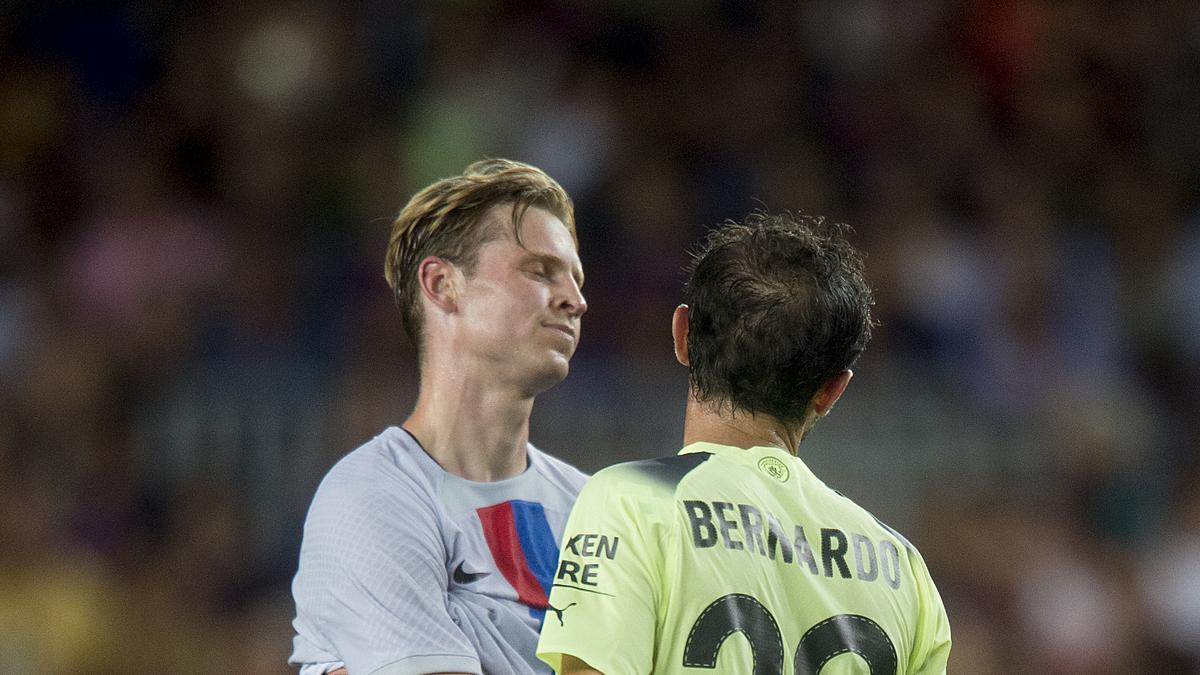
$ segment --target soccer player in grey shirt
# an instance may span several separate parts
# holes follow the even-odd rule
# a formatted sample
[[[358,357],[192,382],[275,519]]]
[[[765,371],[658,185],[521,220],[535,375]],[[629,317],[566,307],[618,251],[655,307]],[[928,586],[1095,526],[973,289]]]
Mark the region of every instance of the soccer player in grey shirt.
[[[571,200],[561,187],[542,171],[521,163],[497,159],[472,163],[462,175],[440,180],[414,195],[392,226],[385,274],[419,358],[420,386],[416,407],[400,427],[391,427],[338,462],[320,484],[307,517],[293,593],[296,604],[294,650],[290,659],[305,674],[548,673],[534,654],[566,518],[586,476],[528,443],[530,415],[535,396],[563,380],[580,336],[580,319],[586,310]]]

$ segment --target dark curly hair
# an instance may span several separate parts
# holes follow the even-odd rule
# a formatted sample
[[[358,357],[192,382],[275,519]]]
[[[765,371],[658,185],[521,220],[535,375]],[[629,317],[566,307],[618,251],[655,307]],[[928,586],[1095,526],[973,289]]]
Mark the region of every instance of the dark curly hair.
[[[873,294],[863,273],[862,255],[844,239],[850,228],[843,224],[828,224],[823,217],[786,213],[772,214],[756,210],[742,222],[728,222],[710,232],[691,263],[685,291],[690,327],[687,341],[690,364],[689,378],[697,399],[729,406],[733,412],[766,413],[786,423],[801,423],[817,389],[855,362],[871,338]]]

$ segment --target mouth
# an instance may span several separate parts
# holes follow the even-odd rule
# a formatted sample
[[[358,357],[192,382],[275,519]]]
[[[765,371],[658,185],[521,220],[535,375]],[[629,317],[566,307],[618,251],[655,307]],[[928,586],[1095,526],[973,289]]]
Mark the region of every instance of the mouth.
[[[575,330],[570,325],[564,324],[543,324],[547,327],[561,332],[566,335],[574,342],[576,338]]]

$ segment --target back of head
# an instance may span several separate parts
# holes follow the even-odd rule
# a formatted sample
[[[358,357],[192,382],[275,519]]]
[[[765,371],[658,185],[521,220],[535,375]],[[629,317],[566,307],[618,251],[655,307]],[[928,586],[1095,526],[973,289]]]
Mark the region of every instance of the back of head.
[[[684,297],[689,307],[688,355],[690,363],[689,378],[696,398],[737,412],[766,413],[786,423],[801,423],[813,396],[821,386],[854,363],[870,339],[872,294],[864,275],[861,255],[844,239],[848,226],[826,223],[823,218],[784,213],[770,214],[755,212],[740,223],[729,222],[711,232],[694,259]]]
[[[481,245],[503,235],[503,226],[484,218],[490,210],[499,205],[511,205],[513,234],[517,242],[521,242],[520,223],[525,210],[530,207],[541,207],[561,220],[577,244],[572,200],[557,182],[538,168],[519,162],[498,158],[478,161],[466,167],[462,174],[437,181],[414,195],[393,223],[385,264],[385,277],[392,290],[407,333],[420,352],[423,320],[417,274],[421,261],[430,256],[436,256],[452,262],[469,274],[473,272]]]

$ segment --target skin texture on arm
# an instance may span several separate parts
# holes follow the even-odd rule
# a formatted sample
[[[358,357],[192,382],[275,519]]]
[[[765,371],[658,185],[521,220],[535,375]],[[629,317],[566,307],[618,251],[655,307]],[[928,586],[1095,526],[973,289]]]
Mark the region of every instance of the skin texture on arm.
[[[340,668],[327,674],[329,675],[348,675],[348,671],[344,668]],[[432,675],[469,675],[462,673],[437,673],[435,674],[429,674]]]
[[[592,668],[583,661],[569,654],[563,654],[562,661],[562,667],[560,671],[560,675],[602,675],[600,672]]]
[[[326,675],[349,675],[347,670],[343,667],[329,673]],[[429,675],[469,675],[464,673],[435,673]]]

